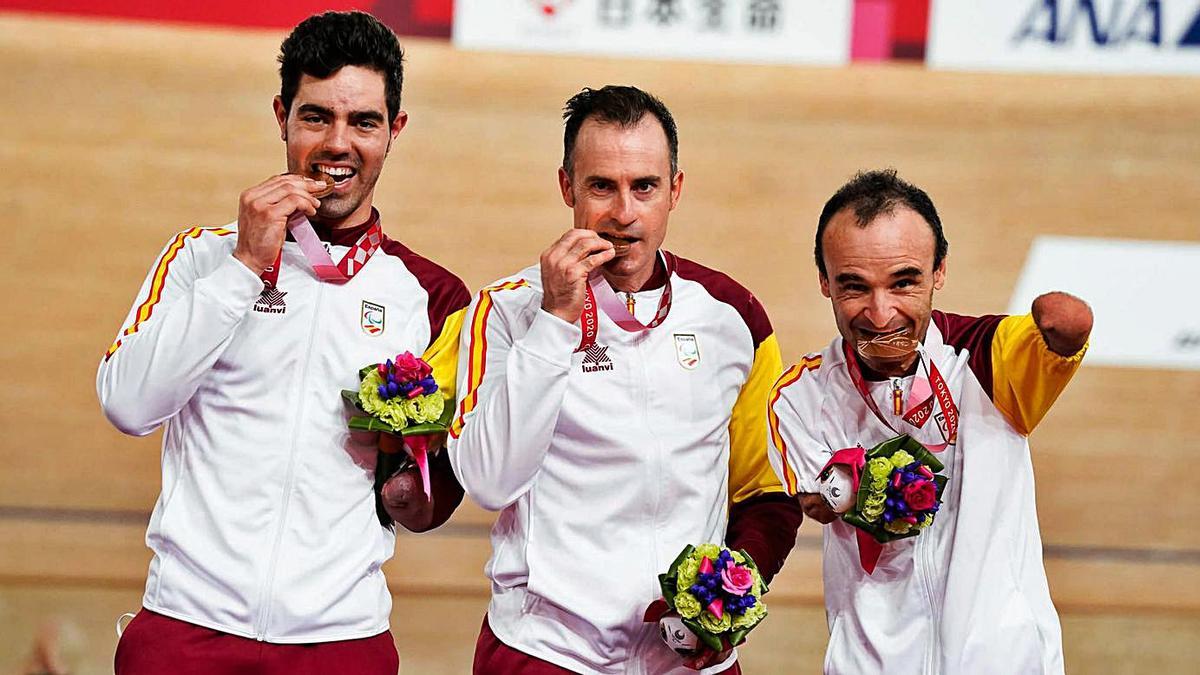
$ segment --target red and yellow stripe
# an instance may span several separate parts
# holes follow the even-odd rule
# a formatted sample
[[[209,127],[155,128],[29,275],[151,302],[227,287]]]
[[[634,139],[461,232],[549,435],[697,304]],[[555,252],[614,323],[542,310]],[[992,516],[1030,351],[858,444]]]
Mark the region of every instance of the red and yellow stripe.
[[[524,279],[499,284],[483,289],[480,293],[480,297],[472,316],[469,349],[467,392],[460,403],[458,415],[450,428],[451,437],[457,438],[461,435],[465,416],[475,408],[478,402],[478,391],[483,379],[486,367],[487,341],[486,331],[488,318],[493,306],[492,293],[525,287],[529,284]]]
[[[187,240],[197,238],[206,232],[222,236],[233,234],[235,231],[222,228],[211,228],[193,227],[179,233],[166,249],[154,271],[150,288],[147,298],[136,310],[132,324],[121,333],[121,338],[136,333],[141,324],[149,319],[160,300],[170,266],[185,245]],[[122,344],[119,337],[106,352],[105,359],[109,359]]]
[[[779,399],[783,389],[797,381],[807,371],[814,371],[821,366],[822,359],[821,355],[811,355],[805,357],[798,363],[789,368],[777,381],[770,394],[768,409],[768,421],[771,437],[775,446],[781,455],[781,464],[784,475],[785,487],[789,495],[795,495],[798,489],[796,476],[788,461],[788,453],[786,444],[779,430],[779,421],[775,410],[775,406]]]

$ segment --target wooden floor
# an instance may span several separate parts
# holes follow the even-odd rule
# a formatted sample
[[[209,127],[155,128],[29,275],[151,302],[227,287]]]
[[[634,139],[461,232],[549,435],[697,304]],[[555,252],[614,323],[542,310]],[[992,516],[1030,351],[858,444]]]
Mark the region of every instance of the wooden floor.
[[[1038,234],[1200,240],[1200,82],[1194,79],[1066,77],[933,73],[904,64],[834,69],[735,66],[465,53],[438,42],[410,40],[404,106],[411,115],[376,194],[389,233],[456,271],[474,288],[527,265],[570,221],[553,179],[561,153],[561,104],[582,86],[632,82],[658,94],[671,106],[680,124],[684,192],[667,247],[727,272],[755,291],[771,314],[787,360],[823,345],[834,332],[827,302],[817,292],[811,257],[812,230],[823,200],[856,169],[890,165],[928,190],[941,210],[951,244],[949,281],[937,304],[966,314],[1004,310],[1032,238]],[[10,170],[0,206],[8,221],[0,279],[8,339],[0,361],[0,673],[11,672],[40,620],[59,616],[77,647],[77,673],[102,672],[111,658],[114,616],[136,606],[148,559],[141,535],[159,488],[157,438],[124,438],[102,420],[93,390],[94,372],[152,259],[169,236],[184,226],[222,224],[235,218],[238,192],[285,167],[271,111],[279,33],[64,21],[0,14],[0,159]],[[1073,672],[1192,672],[1200,658],[1200,492],[1191,487],[1200,428],[1200,373],[1084,368],[1033,438],[1040,517],[1052,590],[1063,617],[1068,665]],[[445,529],[398,543],[406,558],[439,563],[420,579],[388,566],[397,602],[395,630],[408,673],[464,672],[487,595],[481,572],[490,515],[468,504]],[[815,672],[824,644],[817,529],[808,525],[772,595],[774,616],[745,652],[749,673]]]

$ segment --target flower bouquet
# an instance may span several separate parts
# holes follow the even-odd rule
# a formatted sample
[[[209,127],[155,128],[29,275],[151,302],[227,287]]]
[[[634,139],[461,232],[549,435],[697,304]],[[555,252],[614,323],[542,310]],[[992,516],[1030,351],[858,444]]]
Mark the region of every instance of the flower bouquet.
[[[664,641],[683,656],[694,654],[701,644],[715,652],[721,652],[741,644],[748,633],[766,617],[767,609],[761,598],[768,590],[754,562],[744,551],[735,551],[713,544],[685,547],[666,572],[658,576],[663,597],[647,610],[646,621],[659,620]],[[668,627],[662,622],[670,619],[680,622],[692,635]],[[673,611],[680,618],[668,617]]]
[[[851,448],[837,451],[818,475],[819,492],[833,512],[842,513],[842,519],[859,530],[860,561],[868,573],[872,573],[884,543],[916,536],[934,522],[948,478],[936,472],[944,470],[942,462],[923,445],[908,435],[901,435],[879,444],[870,450]]]
[[[432,368],[427,362],[406,352],[384,362],[364,367],[359,371],[360,385],[358,390],[342,390],[342,396],[366,416],[351,416],[348,425],[350,429],[358,431],[376,431],[403,437],[403,444],[409,456],[419,469],[425,494],[429,497],[431,488],[428,467],[428,452],[433,436],[447,432],[454,406],[448,406],[432,374]],[[381,451],[387,453],[387,446],[381,444]]]

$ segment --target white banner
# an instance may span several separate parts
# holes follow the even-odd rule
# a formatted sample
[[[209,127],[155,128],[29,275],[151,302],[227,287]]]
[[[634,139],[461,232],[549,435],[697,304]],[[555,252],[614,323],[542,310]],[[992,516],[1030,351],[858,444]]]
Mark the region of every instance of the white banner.
[[[1200,0],[932,0],[927,62],[933,68],[977,70],[1193,75],[1200,74]]]
[[[1082,298],[1092,307],[1095,319],[1089,352],[1083,364],[1171,369],[1200,370],[1200,243],[1041,236],[1034,241],[1008,310],[1010,314],[1028,314],[1033,299],[1046,291],[1064,291]]]
[[[848,62],[853,2],[848,0],[454,0],[453,41],[460,48],[769,63],[842,64]]]

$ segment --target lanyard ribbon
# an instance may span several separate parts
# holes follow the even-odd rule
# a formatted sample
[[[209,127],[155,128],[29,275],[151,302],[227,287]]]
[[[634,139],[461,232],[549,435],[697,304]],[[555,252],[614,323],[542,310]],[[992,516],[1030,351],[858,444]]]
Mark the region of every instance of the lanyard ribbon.
[[[316,274],[323,281],[333,283],[345,283],[363,268],[382,243],[382,229],[378,216],[373,212],[373,223],[338,262],[334,262],[317,235],[311,223],[303,213],[297,213],[290,217],[287,223],[287,227]],[[260,277],[266,287],[275,287],[278,279],[282,253],[282,248],[273,265],[265,270]]]
[[[580,319],[583,334],[576,352],[586,351],[595,345],[599,327],[598,308],[604,312],[617,326],[628,332],[641,332],[657,327],[667,318],[672,301],[671,277],[675,269],[675,257],[663,251],[661,255],[665,265],[667,281],[654,318],[649,324],[642,324],[629,310],[626,304],[621,300],[598,268],[589,276],[583,309]]]
[[[902,418],[907,422],[920,429],[927,422],[933,410],[935,402],[943,411],[945,422],[945,430],[938,426],[944,442],[936,445],[925,445],[932,452],[942,452],[950,445],[956,442],[959,423],[958,410],[952,399],[948,384],[922,346],[918,356],[920,365],[925,371],[932,390],[927,398],[912,407]],[[870,409],[881,422],[897,435],[901,433],[885,417],[871,394],[856,357],[848,341],[843,340],[843,349],[849,375],[857,391]],[[914,392],[918,389],[914,384]]]

